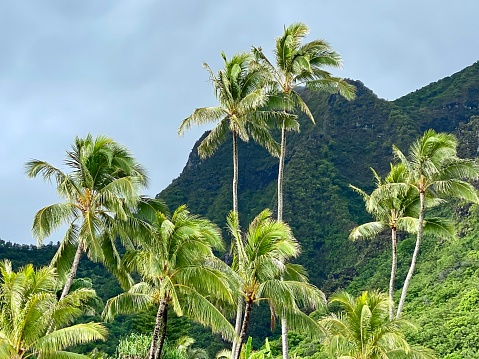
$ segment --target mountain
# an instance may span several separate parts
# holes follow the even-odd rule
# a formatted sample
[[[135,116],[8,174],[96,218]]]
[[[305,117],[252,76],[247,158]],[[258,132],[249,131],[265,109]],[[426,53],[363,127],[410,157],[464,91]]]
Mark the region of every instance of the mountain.
[[[300,115],[301,133],[288,133],[288,141],[285,171],[285,205],[284,218],[292,227],[296,236],[301,243],[303,251],[299,261],[307,267],[313,283],[330,291],[343,286],[355,276],[370,256],[385,247],[380,240],[364,243],[352,243],[347,240],[348,232],[356,224],[368,219],[360,198],[349,189],[349,183],[367,190],[373,185],[370,166],[382,174],[386,173],[392,160],[391,145],[395,144],[404,151],[426,128],[433,128],[437,131],[456,131],[460,124],[467,124],[473,116],[478,114],[479,90],[479,62],[462,71],[391,102],[379,98],[360,81],[351,81],[357,88],[357,98],[349,103],[338,95],[312,94],[304,90],[302,95],[316,119],[315,126],[306,117]],[[232,175],[231,152],[231,141],[226,143],[210,158],[202,161],[197,154],[197,147],[206,134],[195,145],[180,176],[158,195],[173,208],[183,203],[187,204],[192,212],[201,214],[223,226],[227,212],[231,209],[231,181]],[[244,227],[263,208],[275,208],[277,161],[255,143],[240,143],[239,152],[239,203],[241,222]]]
[[[387,173],[392,156],[391,147],[393,143],[404,151],[428,128],[455,133],[460,141],[459,153],[465,157],[478,157],[479,150],[479,62],[455,74],[393,101],[380,99],[360,81],[351,81],[357,88],[357,99],[348,103],[338,95],[313,94],[303,89],[302,96],[315,116],[316,125],[304,117],[300,117],[301,133],[289,133],[285,173],[285,203],[284,218],[291,226],[302,247],[302,255],[297,260],[308,268],[311,281],[328,294],[342,287],[355,294],[362,290],[376,288],[387,289],[390,265],[389,239],[387,235],[368,241],[350,242],[347,238],[351,228],[370,219],[366,213],[361,198],[348,187],[352,184],[367,191],[374,187],[373,177],[369,167],[375,168],[381,176]],[[478,205],[455,203],[441,210],[441,215],[451,215],[458,224],[458,236],[453,240],[438,240],[425,237],[404,313],[418,324],[420,331],[411,335],[413,341],[433,348],[441,359],[479,358],[479,234]],[[211,158],[202,161],[197,154],[197,147],[206,134],[195,145],[180,176],[158,195],[173,209],[186,202],[192,212],[205,216],[224,228],[226,215],[231,208],[232,150],[231,140],[223,145]],[[275,210],[276,194],[277,160],[253,142],[239,144],[239,198],[240,222],[244,229],[253,217],[266,207]],[[48,263],[57,247],[51,244],[37,250],[32,246],[17,246],[0,240],[0,258],[11,258],[16,267],[29,262],[39,266]],[[155,312],[131,318],[121,317],[110,324],[110,341],[96,347],[113,354],[118,338],[133,330],[151,328]],[[83,261],[79,277],[89,277],[100,296],[105,301],[120,290],[101,265]],[[221,343],[213,341],[208,331],[202,331],[182,319],[177,321],[173,334],[192,334],[200,347],[212,346],[211,353],[215,353]],[[406,273],[414,244],[414,237],[400,236],[397,291]],[[269,333],[269,317],[254,325],[249,333],[261,343]],[[318,349],[305,338],[306,351],[313,353]],[[301,348],[300,335],[296,334],[294,348]]]
[[[479,114],[478,110],[479,104],[479,62],[476,63],[451,76],[430,84],[428,86],[397,99],[394,103],[421,125],[421,132],[431,127],[438,131],[453,132],[457,130],[461,123],[467,123],[472,116]]]

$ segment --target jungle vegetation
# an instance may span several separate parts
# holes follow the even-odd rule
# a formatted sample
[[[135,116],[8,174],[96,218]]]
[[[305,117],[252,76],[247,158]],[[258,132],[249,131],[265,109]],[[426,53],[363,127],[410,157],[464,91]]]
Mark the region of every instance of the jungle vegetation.
[[[194,123],[221,119],[217,127],[197,142],[181,175],[154,200],[140,196],[147,183],[146,172],[127,149],[106,136],[77,138],[64,160],[71,172],[63,172],[46,161],[36,160],[26,163],[27,175],[53,181],[63,202],[40,209],[33,221],[33,232],[40,243],[62,224],[68,224],[63,242],[37,248],[0,241],[2,261],[0,285],[0,356],[11,359],[31,355],[38,358],[77,357],[74,351],[95,358],[212,357],[222,349],[232,348],[230,358],[247,357],[281,355],[285,348],[274,329],[276,320],[284,317],[294,330],[289,334],[287,356],[329,358],[434,357],[452,359],[478,357],[479,316],[477,214],[479,200],[474,186],[478,175],[479,63],[392,102],[380,99],[359,81],[337,79],[322,72],[327,81],[295,89],[294,100],[280,95],[270,76],[285,63],[272,65],[259,47],[225,60],[225,68],[216,75],[207,66],[221,106],[196,110],[182,125],[179,132]],[[314,67],[304,45],[303,59],[290,69],[311,80]],[[301,23],[285,28],[285,46],[288,30],[305,30]],[[291,132],[286,146],[285,130],[301,128],[301,132]],[[279,157],[281,164],[263,146]],[[380,233],[386,227],[393,233]],[[98,321],[113,319],[104,325]]]

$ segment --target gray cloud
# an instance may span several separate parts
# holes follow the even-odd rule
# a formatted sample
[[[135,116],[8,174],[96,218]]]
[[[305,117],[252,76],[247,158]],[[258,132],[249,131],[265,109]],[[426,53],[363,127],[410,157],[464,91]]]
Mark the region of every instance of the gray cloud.
[[[27,179],[23,172],[24,163],[34,157],[60,165],[75,136],[104,134],[127,146],[150,172],[151,184],[147,194],[154,195],[168,185],[181,171],[194,142],[207,127],[192,130],[180,139],[176,133],[179,123],[197,107],[216,104],[207,73],[200,64],[205,61],[216,71],[221,65],[220,51],[225,51],[228,56],[240,51],[248,51],[252,45],[261,46],[267,51],[272,51],[275,37],[280,35],[285,24],[302,20],[312,28],[308,39],[326,38],[343,57],[345,69],[337,70],[337,75],[361,80],[382,98],[394,99],[462,69],[479,59],[477,44],[477,16],[479,5],[476,0],[464,0],[454,3],[444,0],[387,2],[383,0],[269,1],[218,2],[212,0],[167,2],[148,0],[129,1],[52,0],[39,2],[4,2],[0,4],[0,161],[3,169],[0,175],[0,238],[21,243],[35,243],[29,232],[34,213],[41,207],[59,201],[53,186],[36,179]],[[61,239],[61,232],[51,240]]]

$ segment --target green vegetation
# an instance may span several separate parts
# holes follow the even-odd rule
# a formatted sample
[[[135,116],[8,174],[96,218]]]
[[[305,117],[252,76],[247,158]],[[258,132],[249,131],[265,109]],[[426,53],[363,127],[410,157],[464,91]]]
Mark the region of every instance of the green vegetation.
[[[225,142],[228,133],[231,132],[233,149],[233,178],[232,187],[233,211],[238,214],[238,145],[237,141],[238,137],[243,141],[248,141],[250,133],[256,142],[262,145],[275,155],[278,151],[276,143],[272,137],[266,123],[266,119],[272,115],[270,111],[260,111],[267,101],[267,94],[264,86],[265,78],[264,69],[254,64],[252,60],[252,55],[247,53],[241,53],[234,56],[228,62],[226,55],[221,53],[225,64],[224,70],[219,71],[216,77],[208,65],[204,64],[210,75],[220,106],[200,108],[195,110],[190,116],[183,121],[178,131],[180,135],[193,124],[201,125],[208,122],[219,121],[215,128],[207,135],[198,147],[198,154],[203,158],[210,156],[216,151],[221,143]],[[274,114],[278,117],[282,114]]]
[[[109,270],[116,275],[122,285],[127,286],[132,283],[120,264],[120,257],[115,244],[117,237],[126,238],[123,232],[131,228],[122,226],[128,219],[131,211],[140,199],[138,195],[139,189],[147,184],[147,177],[142,167],[136,162],[127,149],[107,137],[100,136],[94,140],[90,134],[84,139],[76,138],[72,150],[67,152],[65,163],[72,172],[66,173],[44,161],[32,160],[25,165],[28,177],[42,176],[47,181],[56,180],[57,192],[65,201],[42,208],[35,216],[32,229],[34,235],[40,243],[63,223],[68,226],[61,244],[51,263],[58,268],[60,274],[69,271],[60,299],[64,298],[68,293],[76,274],[82,253],[86,252],[90,259],[104,263]]]
[[[22,268],[17,272],[13,271],[11,262],[4,260],[0,264],[0,358],[20,359],[34,356],[48,358],[74,358],[85,357],[66,350],[76,344],[84,343],[100,339],[104,340],[107,332],[101,323],[72,324],[75,319],[84,312],[89,310],[91,301],[97,296],[93,289],[79,288],[59,299],[56,292],[60,284],[55,269],[50,267],[44,267],[36,271],[31,264]]]
[[[354,86],[339,78],[333,76],[323,68],[327,66],[336,67],[341,67],[341,56],[333,50],[325,40],[315,40],[302,45],[302,41],[309,31],[308,25],[301,23],[294,23],[284,29],[284,34],[276,39],[275,53],[275,65],[272,64],[264,54],[261,48],[253,48],[253,51],[261,64],[267,68],[269,84],[272,88],[269,95],[269,105],[286,114],[291,113],[298,109],[309,117],[314,124],[315,121],[313,115],[307,105],[296,90],[299,86],[305,86],[310,90],[331,93],[339,93],[346,98],[352,100],[355,96],[355,90]],[[299,132],[299,124],[294,116],[291,120],[285,116],[279,124],[281,131],[281,145],[277,184],[277,221],[283,221],[283,193],[284,171],[286,152],[286,131],[294,130]],[[288,359],[288,331],[287,322],[283,314],[281,320],[282,330],[283,358]]]
[[[332,358],[378,359],[383,358],[435,358],[432,354],[421,348],[411,348],[406,339],[404,334],[407,328],[413,325],[404,319],[388,318],[390,303],[387,295],[376,292],[365,291],[356,298],[345,292],[340,292],[331,298],[330,303],[340,306],[338,314],[332,313],[322,318],[320,322],[326,333],[325,345]]]
[[[394,154],[404,166],[407,172],[405,184],[417,191],[419,198],[419,213],[417,227],[417,238],[408,273],[404,282],[396,315],[397,317],[401,315],[407,292],[415,267],[423,235],[426,194],[431,194],[435,197],[458,198],[479,203],[479,198],[473,185],[465,181],[465,179],[476,179],[479,175],[479,166],[472,160],[458,158],[456,153],[457,141],[453,135],[442,133],[437,134],[434,130],[427,130],[423,136],[412,144],[407,158],[397,147],[393,147]]]
[[[221,332],[224,337],[230,339],[234,338],[233,329],[228,321],[210,301],[217,299],[225,303],[232,302],[231,290],[227,274],[224,270],[226,266],[213,255],[212,249],[221,249],[223,245],[219,229],[210,222],[191,215],[184,206],[178,208],[169,219],[164,213],[157,212],[151,220],[148,234],[136,250],[128,250],[125,255],[125,265],[130,271],[139,273],[142,281],[132,286],[128,291],[108,300],[104,312],[105,319],[112,319],[118,314],[126,314],[148,309],[154,303],[157,307],[157,314],[149,354],[150,359],[161,356],[164,340],[165,341],[169,304],[178,316],[182,316],[184,311],[191,318],[211,327],[214,332]]]
[[[479,356],[479,290],[478,197],[473,183],[479,172],[476,161],[458,157],[477,157],[479,63],[392,103],[378,98],[360,82],[338,79],[321,69],[326,65],[338,66],[340,58],[322,39],[301,45],[308,28],[300,23],[286,27],[284,36],[277,39],[275,66],[256,47],[251,54],[236,54],[216,76],[206,64],[221,106],[196,110],[180,127],[180,133],[193,124],[219,120],[217,127],[199,140],[181,176],[153,200],[138,195],[147,182],[145,172],[125,148],[105,136],[77,138],[65,162],[71,172],[65,173],[41,160],[27,163],[27,175],[54,181],[63,202],[45,207],[35,215],[33,230],[40,243],[63,223],[68,226],[63,242],[40,249],[0,242],[0,255],[11,259],[18,273],[7,260],[0,267],[0,358],[38,358],[83,357],[72,352],[89,353],[91,358],[206,358],[206,347],[210,357],[230,344],[210,334],[210,329],[233,343],[232,358],[270,358],[281,354],[314,359],[396,357],[434,357],[430,351],[416,348],[429,347],[442,359],[473,358]],[[288,337],[289,351],[266,326],[283,317],[293,330]],[[103,325],[91,322],[106,301],[103,316],[114,321]],[[259,145],[274,153],[279,146],[272,139],[282,140],[279,171],[274,158]],[[328,308],[323,307],[324,295],[316,288],[333,297]],[[301,127],[302,132],[291,132],[286,150],[285,131]],[[253,345],[273,336],[258,352]],[[105,339],[108,327],[111,342],[105,344],[91,340]],[[406,278],[399,298],[397,278]],[[350,232],[352,238],[370,237],[369,241],[347,241]],[[368,169],[373,167],[376,184],[370,181]],[[229,153],[221,144],[233,146],[233,162]],[[264,208],[278,209],[278,220],[271,219],[273,212]],[[450,236],[452,221],[457,225],[456,236]],[[238,223],[251,223],[244,233]],[[165,203],[178,209],[170,215]],[[380,232],[391,229],[391,240]],[[219,228],[225,228],[226,247]],[[395,317],[393,301],[400,302]],[[193,320],[209,327],[201,330]],[[410,147],[407,156],[398,149]],[[250,135],[258,143],[246,143]],[[420,330],[410,330],[412,321]],[[236,329],[231,325],[236,312]],[[100,302],[91,286],[99,291]],[[356,194],[348,185],[355,183]]]
[[[303,314],[297,306],[297,302],[301,303],[303,307],[314,309],[321,303],[324,295],[316,288],[308,284],[301,266],[284,264],[287,260],[298,255],[300,246],[293,236],[290,227],[281,221],[272,220],[270,211],[264,210],[251,223],[246,234],[242,237],[236,214],[231,212],[227,221],[233,239],[232,246],[233,260],[232,267],[238,277],[240,297],[239,305],[243,306],[243,299],[245,303],[244,317],[236,317],[241,323],[241,330],[239,334],[239,340],[234,342],[232,350],[232,359],[238,359],[250,320],[252,305],[261,301],[267,301],[272,311],[271,315],[274,319],[276,312],[281,313],[289,319],[297,327],[314,332],[319,329],[311,322],[309,317]]]

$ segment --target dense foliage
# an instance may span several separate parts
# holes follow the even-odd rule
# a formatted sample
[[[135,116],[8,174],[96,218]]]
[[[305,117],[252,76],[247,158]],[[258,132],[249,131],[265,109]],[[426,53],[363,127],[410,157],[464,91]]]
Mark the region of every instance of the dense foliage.
[[[405,149],[429,126],[438,131],[456,131],[459,142],[459,155],[475,157],[478,149],[477,130],[478,126],[479,62],[460,72],[392,102],[380,99],[358,81],[351,81],[357,87],[357,98],[349,103],[338,95],[314,95],[306,90],[301,91],[301,96],[311,109],[317,122],[314,126],[306,117],[299,115],[302,133],[290,133],[285,164],[285,201],[284,218],[301,244],[303,254],[296,260],[307,268],[312,282],[328,294],[344,287],[354,295],[372,288],[387,289],[390,271],[390,251],[388,238],[380,236],[374,240],[353,242],[346,240],[353,226],[372,220],[365,211],[361,198],[347,186],[352,183],[369,192],[373,189],[369,168],[373,166],[382,177],[389,169],[392,145]],[[479,304],[478,278],[479,274],[478,206],[458,202],[441,209],[439,215],[446,217],[452,213],[459,231],[455,239],[435,239],[425,236],[418,258],[415,274],[409,288],[404,314],[421,328],[420,332],[408,334],[408,341],[432,347],[440,358],[472,358],[478,356]],[[231,207],[231,136],[212,158],[203,160],[198,157],[196,145],[182,174],[167,188],[158,195],[173,208],[187,204],[192,213],[199,213],[225,229],[225,218]],[[241,223],[249,223],[263,208],[275,208],[277,162],[265,150],[252,143],[239,143],[239,211]],[[110,326],[110,337],[115,341],[108,348],[95,344],[100,350],[113,354],[118,339],[132,332],[151,333],[155,319],[154,309],[129,317],[120,317]],[[15,269],[29,261],[37,266],[47,264],[58,248],[51,244],[40,249],[0,242],[0,256],[12,259]],[[94,287],[104,301],[119,293],[121,289],[99,264],[82,261],[76,277],[90,277]],[[216,349],[222,345],[220,339],[213,339],[182,318],[170,321],[171,331],[166,334],[171,340],[180,333],[195,336],[198,347],[212,346]],[[294,333],[289,339],[295,354],[320,358],[326,355],[319,343]],[[398,264],[397,277],[405,278],[415,239],[400,233],[398,237]],[[271,334],[269,325],[256,324],[247,334],[260,339]],[[277,354],[277,343],[271,341],[272,353]]]

